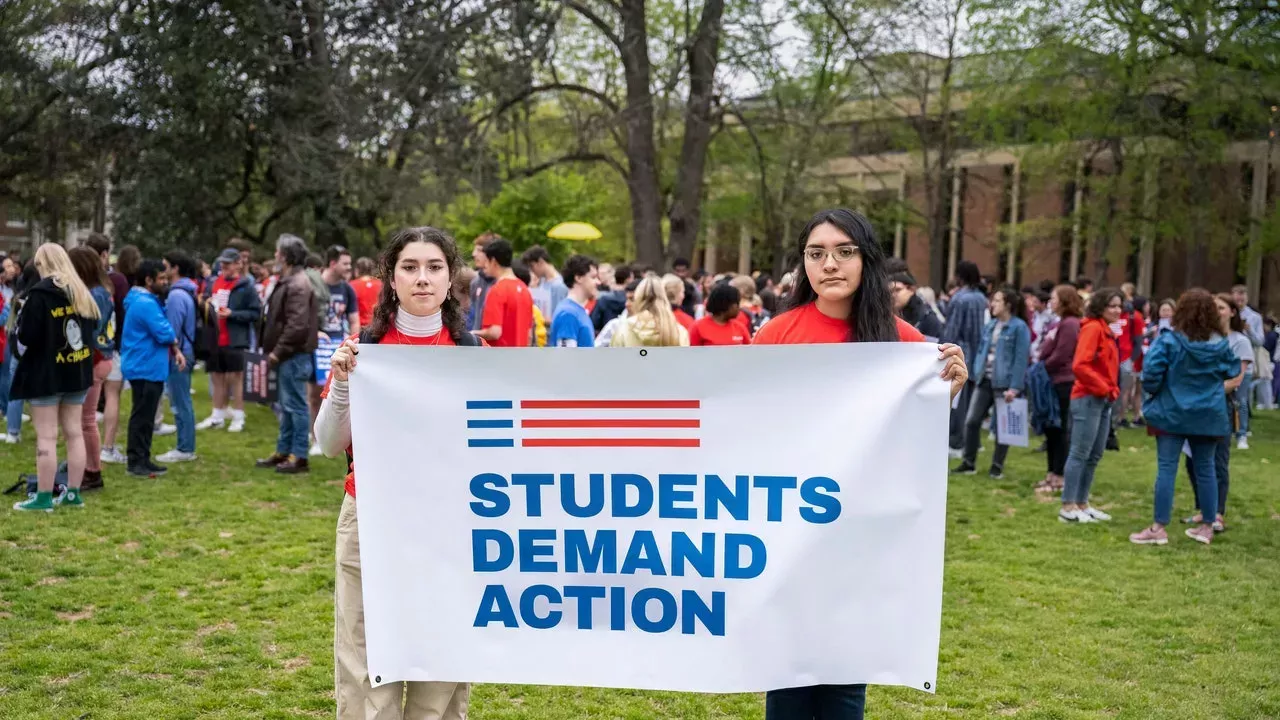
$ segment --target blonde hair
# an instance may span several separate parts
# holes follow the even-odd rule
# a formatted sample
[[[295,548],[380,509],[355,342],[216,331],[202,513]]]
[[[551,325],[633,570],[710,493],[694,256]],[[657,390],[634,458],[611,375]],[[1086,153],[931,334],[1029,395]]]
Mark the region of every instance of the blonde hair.
[[[673,313],[670,299],[666,292],[662,279],[654,273],[649,273],[641,281],[636,289],[632,305],[633,315],[638,322],[645,315],[650,316],[659,337],[661,346],[681,346],[681,328]]]
[[[42,278],[52,279],[54,285],[65,292],[74,307],[76,314],[82,317],[96,320],[100,318],[100,312],[88,288],[75,270],[65,249],[57,243],[50,242],[40,245],[36,252],[34,260],[37,270]]]
[[[758,306],[762,304],[756,292],[756,283],[751,277],[744,275],[736,275],[730,280],[730,284],[738,290],[743,301],[752,306]]]
[[[669,273],[662,277],[662,285],[665,292],[672,304],[677,303],[676,299],[685,291],[684,282],[679,276]]]

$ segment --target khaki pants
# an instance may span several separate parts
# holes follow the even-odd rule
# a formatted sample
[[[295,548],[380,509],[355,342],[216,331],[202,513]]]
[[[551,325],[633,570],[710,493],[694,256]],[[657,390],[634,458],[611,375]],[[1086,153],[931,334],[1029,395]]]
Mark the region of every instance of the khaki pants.
[[[345,494],[337,525],[335,595],[335,690],[338,720],[466,720],[471,685],[464,683],[424,682],[390,683],[375,689],[371,687],[367,666],[360,557],[355,499]]]

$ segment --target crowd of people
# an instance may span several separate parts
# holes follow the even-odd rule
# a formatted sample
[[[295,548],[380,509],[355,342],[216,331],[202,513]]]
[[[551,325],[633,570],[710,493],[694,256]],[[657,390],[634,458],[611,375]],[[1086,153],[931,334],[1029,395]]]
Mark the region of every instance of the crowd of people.
[[[407,717],[465,717],[468,687],[457,683],[413,683],[372,688],[366,671],[348,384],[363,344],[565,348],[915,341],[936,343],[953,399],[949,441],[956,473],[974,474],[984,438],[995,444],[988,473],[1002,478],[1007,451],[992,416],[998,404],[1026,397],[1042,440],[1047,472],[1034,491],[1061,494],[1060,521],[1079,524],[1111,519],[1090,501],[1096,470],[1119,427],[1145,426],[1157,444],[1153,523],[1130,537],[1135,544],[1166,544],[1179,458],[1185,454],[1199,512],[1187,519],[1189,538],[1206,544],[1224,530],[1231,447],[1247,450],[1251,409],[1275,408],[1276,323],[1250,307],[1244,287],[1217,296],[1196,288],[1154,306],[1130,285],[1095,290],[1089,281],[1019,288],[984,278],[973,262],[959,262],[955,279],[940,293],[918,285],[904,261],[886,256],[865,216],[839,208],[817,213],[798,238],[795,269],[781,277],[695,271],[681,258],[664,275],[641,265],[612,266],[576,253],[557,266],[545,247],[530,247],[517,258],[511,242],[491,234],[475,238],[467,268],[453,238],[435,227],[409,228],[396,234],[375,262],[336,246],[314,253],[300,236],[280,235],[271,263],[256,263],[251,245],[235,239],[210,264],[179,249],[152,259],[96,233],[80,248],[42,244],[28,263],[4,257],[0,316],[7,324],[0,392],[9,443],[18,443],[27,405],[36,435],[36,480],[16,510],[41,511],[84,506],[82,491],[102,486],[102,464],[121,463],[131,476],[159,477],[170,464],[195,461],[198,432],[244,432],[246,357],[260,352],[276,373],[278,431],[275,452],[255,465],[280,474],[307,473],[311,455],[347,456],[349,468],[338,525],[335,653],[339,718],[364,717],[366,707],[419,708]],[[813,717],[817,706],[842,707],[839,717],[861,717],[866,686],[817,686],[770,691],[766,703],[770,720]],[[197,423],[192,405],[192,375],[199,366],[207,371],[213,413]],[[127,385],[132,398],[124,453],[116,446],[121,393]],[[152,459],[153,436],[176,433],[177,448]],[[59,430],[67,446],[62,467],[55,458]],[[167,395],[174,423],[163,422],[162,399]]]

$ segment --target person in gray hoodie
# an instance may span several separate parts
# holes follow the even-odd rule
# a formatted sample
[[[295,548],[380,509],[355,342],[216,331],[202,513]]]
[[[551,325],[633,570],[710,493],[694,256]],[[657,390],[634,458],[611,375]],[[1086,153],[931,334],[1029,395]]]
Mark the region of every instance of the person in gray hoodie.
[[[165,255],[163,259],[171,284],[165,305],[166,316],[174,330],[179,348],[186,361],[184,367],[171,360],[170,372],[166,383],[177,432],[177,448],[159,456],[158,461],[162,463],[195,461],[196,425],[190,390],[195,359],[196,330],[198,309],[197,299],[199,290],[193,278],[199,273],[199,267],[191,256],[180,250],[174,250]]]

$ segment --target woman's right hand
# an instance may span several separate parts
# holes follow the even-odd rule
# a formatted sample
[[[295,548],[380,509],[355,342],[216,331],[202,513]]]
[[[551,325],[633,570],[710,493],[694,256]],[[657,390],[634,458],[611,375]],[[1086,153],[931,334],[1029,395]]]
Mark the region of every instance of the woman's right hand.
[[[347,339],[335,351],[330,360],[330,371],[336,381],[347,381],[351,372],[356,368],[359,342],[355,339]]]

